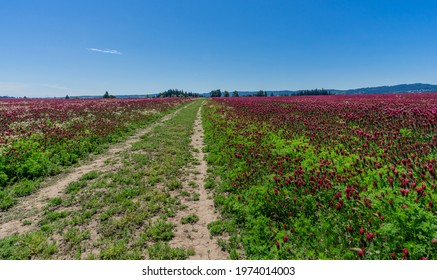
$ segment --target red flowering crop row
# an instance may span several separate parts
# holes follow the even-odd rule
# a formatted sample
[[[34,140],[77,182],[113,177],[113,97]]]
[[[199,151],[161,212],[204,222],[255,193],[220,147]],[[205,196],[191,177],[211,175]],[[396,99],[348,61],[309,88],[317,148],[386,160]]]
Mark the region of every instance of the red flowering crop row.
[[[209,152],[208,161],[218,169],[223,181],[217,190],[218,194],[216,201],[242,228],[242,241],[248,258],[347,259],[437,259],[437,219],[435,206],[437,178],[437,94],[404,94],[399,95],[310,96],[257,98],[229,98],[215,99],[206,106],[205,118],[206,136]]]

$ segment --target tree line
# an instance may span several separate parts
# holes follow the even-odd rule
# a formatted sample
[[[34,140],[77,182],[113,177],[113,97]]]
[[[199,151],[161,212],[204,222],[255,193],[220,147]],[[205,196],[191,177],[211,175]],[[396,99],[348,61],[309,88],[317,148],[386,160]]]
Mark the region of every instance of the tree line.
[[[236,90],[231,93],[225,90],[222,94],[222,90],[218,89],[210,92],[210,96],[213,97],[235,97],[239,97],[239,93]],[[257,94],[244,95],[250,97],[252,96],[263,97],[264,97],[268,96],[266,91],[261,90],[256,93]]]
[[[157,97],[161,98],[166,97],[200,97],[200,95],[198,93],[186,92],[182,90],[174,89],[169,89],[169,90],[159,93]]]
[[[333,95],[335,94],[328,90],[326,90],[322,88],[322,89],[304,90],[298,91],[294,94],[297,95],[329,95]]]
[[[277,93],[277,96],[292,96],[313,95],[334,95],[334,93],[330,91],[323,89],[314,89],[310,90],[302,90],[284,94],[285,93]],[[210,95],[212,97],[231,97],[229,96],[235,97],[239,97],[239,95],[238,91],[233,91],[231,95],[227,90],[223,92],[219,89],[215,90],[211,90]],[[260,97],[275,96],[274,92],[270,91],[270,93],[266,91],[262,90],[260,90],[252,94],[246,94],[243,96],[250,97]]]
[[[195,93],[191,92],[187,92],[183,90],[173,89],[168,90],[160,93],[154,96],[158,98],[173,97],[201,97],[202,95]],[[289,93],[277,93],[278,96],[291,96],[314,95],[334,95],[334,93],[328,90],[323,89],[302,90]],[[235,90],[231,93],[226,90],[222,92],[219,88],[210,92],[210,97],[240,97],[239,92]],[[266,91],[260,90],[255,93],[251,94],[246,94],[243,96],[252,97],[260,97],[275,96],[274,92],[270,92],[270,94]],[[109,94],[107,90],[102,98],[116,98],[116,96]],[[71,99],[67,94],[65,99]]]
[[[235,97],[239,97],[239,93],[236,90],[231,93],[225,90],[223,93],[223,97],[231,97],[229,96]],[[219,89],[218,89],[210,92],[210,96],[213,97],[221,97],[222,95],[222,91]]]

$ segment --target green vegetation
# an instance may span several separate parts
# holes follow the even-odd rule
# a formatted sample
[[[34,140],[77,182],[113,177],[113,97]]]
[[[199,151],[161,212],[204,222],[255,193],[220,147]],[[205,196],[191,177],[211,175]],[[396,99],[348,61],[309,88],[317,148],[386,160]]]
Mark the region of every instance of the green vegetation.
[[[202,99],[189,104],[178,112],[176,116],[156,127],[148,134],[144,135],[139,142],[134,143],[131,151],[122,154],[123,166],[105,172],[93,171],[83,175],[78,181],[72,183],[68,186],[64,197],[50,199],[36,230],[23,234],[16,234],[0,240],[0,259],[7,259],[167,259],[185,259],[194,254],[193,250],[182,248],[173,248],[167,243],[174,237],[173,224],[167,220],[183,207],[178,198],[170,195],[170,190],[179,188],[183,167],[188,165],[192,160],[190,144],[193,124]],[[194,222],[194,216],[187,221]]]
[[[181,221],[182,224],[194,224],[198,222],[199,221],[199,217],[195,214],[191,214],[187,216],[182,218]]]
[[[182,90],[174,89],[169,89],[169,90],[159,93],[157,97],[161,98],[178,97],[183,97],[187,98],[187,97],[191,98],[192,97],[200,97],[200,95],[196,93],[188,92]]]
[[[436,169],[437,165],[434,138],[430,137],[436,126],[430,111],[435,101],[435,96],[379,96],[374,98],[333,96],[278,98],[246,98],[209,100],[202,111],[205,134],[207,161],[210,167],[204,187],[214,191],[214,203],[222,215],[222,219],[209,224],[210,233],[217,236],[224,235],[229,237],[220,241],[220,246],[229,250],[231,259],[435,259],[437,255]]]
[[[117,98],[113,95],[110,95],[108,92],[107,90],[103,96],[103,98]]]
[[[200,199],[200,194],[198,193],[193,193],[192,196],[192,200],[195,201],[199,201]]]
[[[326,90],[322,88],[323,89],[319,89],[305,90],[298,91],[293,95],[299,95],[297,96],[306,95],[331,95],[335,94],[328,90]]]
[[[216,89],[218,90],[214,90],[210,92],[210,96],[213,97],[221,97],[222,95],[222,93],[220,89]]]

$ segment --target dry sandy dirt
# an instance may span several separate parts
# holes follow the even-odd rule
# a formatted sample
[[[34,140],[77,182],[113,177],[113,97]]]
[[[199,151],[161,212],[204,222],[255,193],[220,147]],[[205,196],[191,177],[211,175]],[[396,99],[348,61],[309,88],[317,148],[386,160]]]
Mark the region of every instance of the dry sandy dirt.
[[[183,196],[183,203],[188,206],[186,209],[179,211],[175,217],[169,220],[175,224],[175,237],[169,243],[172,245],[179,247],[181,246],[194,249],[195,255],[190,257],[190,259],[201,260],[207,260],[211,259],[218,260],[223,260],[227,259],[227,253],[221,250],[216,239],[211,237],[207,225],[211,222],[217,220],[218,216],[213,204],[212,195],[204,187],[204,183],[207,173],[207,164],[204,158],[205,154],[201,151],[204,146],[203,137],[204,134],[201,117],[201,108],[200,106],[194,125],[194,131],[191,144],[198,152],[193,152],[193,156],[200,164],[192,166],[195,172],[191,172],[184,181],[183,188],[179,192],[184,191],[192,194],[196,191],[199,195],[199,200],[193,200],[191,196]],[[190,214],[195,214],[199,217],[199,221],[193,224],[182,224],[181,219]],[[196,189],[189,185],[190,181],[196,183]]]

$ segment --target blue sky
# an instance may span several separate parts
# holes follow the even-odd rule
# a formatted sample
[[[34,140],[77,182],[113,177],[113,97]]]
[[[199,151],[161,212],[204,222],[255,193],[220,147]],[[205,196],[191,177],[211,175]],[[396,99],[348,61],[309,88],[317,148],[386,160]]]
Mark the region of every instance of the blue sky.
[[[0,95],[37,97],[75,95],[102,95],[106,90],[112,94],[153,93],[175,88],[198,92],[208,92],[213,89],[232,90],[268,90],[324,88],[340,89],[419,82],[437,84],[436,66],[437,62],[437,1],[315,0],[267,0],[263,1],[255,0],[180,0],[106,1],[4,0],[0,6]]]

